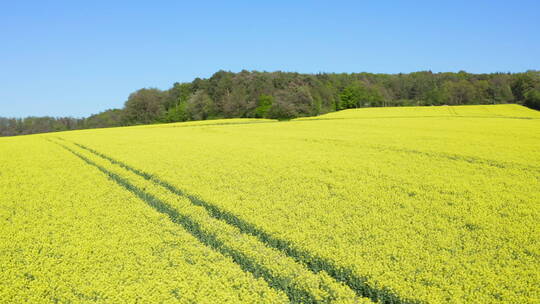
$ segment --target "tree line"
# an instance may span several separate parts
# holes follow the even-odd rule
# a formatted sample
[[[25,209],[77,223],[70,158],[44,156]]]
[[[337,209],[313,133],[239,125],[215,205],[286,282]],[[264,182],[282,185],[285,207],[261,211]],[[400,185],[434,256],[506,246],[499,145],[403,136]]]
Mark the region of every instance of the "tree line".
[[[167,91],[154,88],[144,88],[130,94],[122,109],[111,109],[85,118],[53,117],[0,118],[0,136],[5,136],[80,129],[225,118],[258,118],[289,119],[297,117],[312,116],[349,108],[374,107],[485,104],[518,103],[536,109],[540,109],[540,71],[529,71],[522,73],[506,73],[472,74],[461,71],[457,73],[435,73],[424,71],[406,74],[334,73],[305,74],[289,72],[262,72],[245,70],[238,73],[219,71],[206,79],[197,78],[191,82],[175,83]]]

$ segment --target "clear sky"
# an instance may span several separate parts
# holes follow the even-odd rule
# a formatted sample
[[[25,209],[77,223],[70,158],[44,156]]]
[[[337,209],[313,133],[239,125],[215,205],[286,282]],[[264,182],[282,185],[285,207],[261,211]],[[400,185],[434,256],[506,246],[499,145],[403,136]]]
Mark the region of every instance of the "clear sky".
[[[0,116],[52,115],[81,117],[110,108],[121,107],[131,92],[144,87],[169,88],[173,83],[190,81],[197,77],[208,77],[218,70],[280,70],[312,73],[323,72],[369,72],[396,73],[422,70],[484,72],[517,72],[540,68],[540,1],[413,1],[219,1],[214,2],[196,1],[0,1]]]

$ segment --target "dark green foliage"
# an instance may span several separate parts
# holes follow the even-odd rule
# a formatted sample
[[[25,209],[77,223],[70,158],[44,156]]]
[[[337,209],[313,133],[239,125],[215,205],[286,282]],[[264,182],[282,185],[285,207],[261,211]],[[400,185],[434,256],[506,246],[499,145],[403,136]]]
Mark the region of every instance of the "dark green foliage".
[[[345,88],[339,95],[340,102],[339,105],[339,109],[355,108],[364,107],[373,107],[382,106],[384,102],[384,98],[380,92],[377,87],[369,87],[362,83],[358,82],[351,85]]]
[[[6,118],[0,117],[0,136],[7,136],[25,134],[29,134],[45,132],[51,132],[68,130],[73,129],[84,123],[84,120],[68,117],[60,117],[56,118],[47,116],[45,117],[27,117],[23,119],[17,118]]]
[[[186,103],[184,102],[185,103],[180,103],[173,107],[169,108],[162,119],[163,122],[174,122],[185,121],[189,118],[188,117],[186,109]]]
[[[207,79],[197,78],[190,83],[176,83],[169,89],[164,91],[157,89],[141,89],[130,95],[123,109],[109,110],[82,119],[43,117],[30,117],[22,119],[8,118],[0,118],[0,136],[89,128],[152,123],[225,118],[246,118],[250,117],[284,119],[322,114],[333,111],[350,108],[388,106],[449,105],[480,104],[518,103],[538,109],[538,95],[540,91],[540,71],[530,71],[523,73],[514,73],[471,74],[463,71],[456,73],[435,73],[424,71],[407,74],[373,74],[369,73],[337,74],[306,74],[283,72],[261,72],[244,70],[238,73],[219,71]]]
[[[513,93],[517,100],[524,100],[526,92],[530,90],[535,87],[535,80],[533,76],[537,76],[538,78],[538,73],[540,73],[540,72],[538,72],[534,75],[531,73],[527,73],[516,75],[515,80],[512,84],[511,87]]]
[[[526,106],[535,109],[540,110],[540,90],[538,89],[529,89],[524,95],[525,99],[524,104]]]
[[[269,111],[273,103],[274,98],[270,95],[261,94],[258,100],[257,107],[255,110],[255,117],[260,118],[266,118]]]
[[[164,115],[165,111],[165,105],[167,101],[167,93],[157,89],[141,89],[131,94],[125,104],[124,110],[125,114],[124,116],[126,124],[144,124],[153,123]]]
[[[204,120],[215,117],[217,113],[216,105],[213,99],[203,90],[198,90],[189,98],[187,102],[186,107],[187,116],[192,120]]]
[[[108,127],[121,126],[124,118],[124,111],[117,109],[110,109],[97,114],[92,115],[87,118],[84,123],[84,128],[99,128]]]
[[[466,80],[462,79],[457,81],[445,82],[443,87],[446,104],[451,105],[460,105],[474,103],[478,103],[478,97],[477,92],[474,85],[470,82]]]
[[[173,108],[181,104],[185,104],[192,93],[192,83],[175,83],[172,88],[168,90],[164,105],[166,109]]]

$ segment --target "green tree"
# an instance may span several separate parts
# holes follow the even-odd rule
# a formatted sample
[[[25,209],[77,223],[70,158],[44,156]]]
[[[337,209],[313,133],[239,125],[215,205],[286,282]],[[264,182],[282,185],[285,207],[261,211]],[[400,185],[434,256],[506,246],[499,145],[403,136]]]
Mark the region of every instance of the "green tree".
[[[276,92],[274,101],[272,105],[267,114],[267,118],[280,119],[288,119],[293,118],[298,116],[298,113],[293,101],[295,97],[293,92],[283,89]]]
[[[168,90],[168,93],[166,98],[165,105],[166,110],[177,107],[180,103],[186,103],[189,98],[193,92],[193,87],[191,83],[174,83],[173,87]]]
[[[531,108],[535,109],[540,110],[540,90],[536,89],[529,89],[524,95],[524,105]]]
[[[445,82],[443,86],[445,91],[445,93],[447,100],[447,104],[454,105],[470,104],[476,97],[476,90],[474,86],[467,80],[462,79],[458,81],[449,81]]]
[[[525,95],[530,89],[534,88],[535,82],[531,74],[533,73],[524,73],[522,74],[518,74],[514,76],[514,80],[511,86],[512,92],[515,98],[519,101],[524,101],[525,99]]]
[[[97,128],[117,126],[121,126],[123,118],[124,112],[119,109],[111,109],[92,115],[85,119],[84,124],[84,128]]]
[[[205,120],[211,118],[215,118],[216,114],[216,109],[214,101],[210,97],[204,90],[197,90],[188,100],[186,106],[186,111],[189,118],[193,120]]]
[[[448,92],[443,89],[436,87],[435,87],[424,94],[425,101],[425,105],[443,105],[448,99],[447,93]]]
[[[178,122],[185,121],[189,118],[188,117],[186,109],[186,102],[182,102],[175,106],[176,107],[169,108],[164,116],[163,121],[166,122]]]
[[[246,88],[242,86],[234,86],[230,91],[226,91],[224,96],[221,97],[220,107],[218,110],[223,116],[228,118],[239,117],[245,117],[247,112],[250,108],[255,107],[254,102],[250,102],[250,97],[248,93]]]
[[[164,103],[166,99],[167,93],[157,89],[152,88],[148,89],[141,89],[131,94],[125,104],[124,110],[125,120],[129,124],[143,124],[152,123],[158,120],[164,114],[165,110]]]
[[[273,96],[269,95],[261,94],[259,97],[257,104],[257,108],[255,110],[255,117],[260,118],[266,118],[269,111],[273,104],[274,100]]]
[[[339,94],[340,104],[340,109],[355,108],[369,106],[382,106],[385,99],[384,98],[379,90],[375,87],[369,87],[364,84],[360,83],[355,83],[352,85],[348,86]]]
[[[489,97],[494,104],[501,103],[509,103],[513,101],[514,97],[508,81],[507,77],[501,76],[496,76],[490,80],[489,86],[487,90]]]

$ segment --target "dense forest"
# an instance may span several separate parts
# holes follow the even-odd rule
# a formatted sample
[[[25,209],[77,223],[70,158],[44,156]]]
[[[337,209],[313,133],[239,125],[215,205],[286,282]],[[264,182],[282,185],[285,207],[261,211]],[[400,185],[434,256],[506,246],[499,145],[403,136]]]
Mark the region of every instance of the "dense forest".
[[[244,70],[238,73],[219,71],[206,80],[198,78],[188,83],[175,83],[169,90],[161,90],[153,88],[144,88],[130,94],[122,109],[111,109],[85,118],[55,117],[0,118],[0,136],[19,135],[55,131],[155,123],[224,118],[262,118],[285,119],[306,116],[311,116],[349,108],[372,107],[517,103],[540,110],[540,71],[530,71],[522,73],[507,73],[473,74],[464,72],[452,73],[433,73],[429,71],[416,72],[407,74],[376,74],[368,73],[338,74],[305,74],[286,72],[261,72]]]

